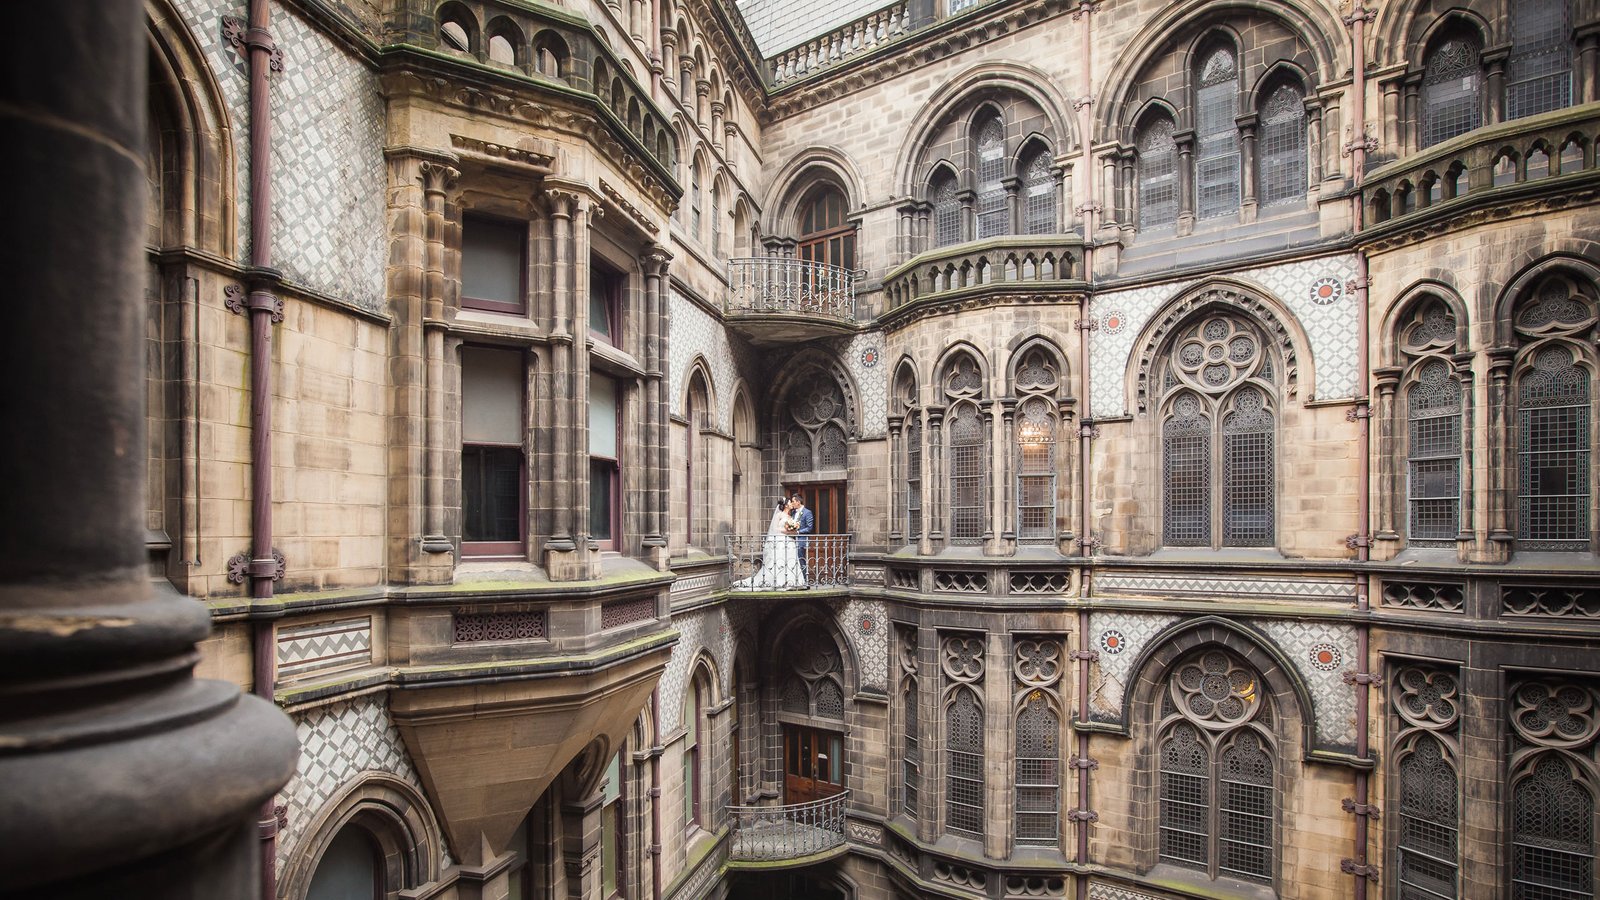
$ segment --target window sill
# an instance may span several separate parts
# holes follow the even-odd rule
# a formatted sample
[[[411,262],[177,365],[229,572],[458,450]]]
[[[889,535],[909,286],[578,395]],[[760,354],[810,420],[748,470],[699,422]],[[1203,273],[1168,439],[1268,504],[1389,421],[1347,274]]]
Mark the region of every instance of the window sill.
[[[1147,872],[1143,880],[1146,884],[1180,892],[1192,897],[1222,900],[1277,900],[1279,894],[1269,885],[1223,876],[1212,879],[1199,872],[1168,863],[1159,863]]]

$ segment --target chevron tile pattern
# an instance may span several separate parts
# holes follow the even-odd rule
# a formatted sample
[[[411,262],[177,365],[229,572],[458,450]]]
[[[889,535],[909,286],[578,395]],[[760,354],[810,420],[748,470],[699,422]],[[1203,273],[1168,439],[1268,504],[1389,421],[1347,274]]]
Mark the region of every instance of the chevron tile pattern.
[[[369,616],[281,629],[276,637],[276,663],[279,676],[286,679],[311,673],[344,669],[369,664],[372,659],[372,624]]]

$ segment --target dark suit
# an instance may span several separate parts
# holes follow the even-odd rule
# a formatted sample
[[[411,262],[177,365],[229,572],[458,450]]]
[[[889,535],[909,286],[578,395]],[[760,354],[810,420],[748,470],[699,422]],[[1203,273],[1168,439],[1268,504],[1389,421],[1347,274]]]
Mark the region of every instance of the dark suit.
[[[798,527],[795,534],[797,555],[803,571],[806,571],[807,563],[808,535],[813,534],[815,523],[814,515],[809,508],[801,507],[796,513]],[[809,570],[807,576],[809,581]]]

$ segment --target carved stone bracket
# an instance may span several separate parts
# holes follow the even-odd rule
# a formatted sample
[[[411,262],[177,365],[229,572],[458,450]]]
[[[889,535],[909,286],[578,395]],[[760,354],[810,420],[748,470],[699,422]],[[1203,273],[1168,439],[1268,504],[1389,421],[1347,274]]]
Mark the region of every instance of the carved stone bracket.
[[[1080,538],[1075,542],[1081,547],[1085,548],[1092,552],[1098,550],[1102,545],[1102,541],[1096,537],[1090,536]]]
[[[1369,535],[1357,533],[1347,536],[1345,540],[1346,547],[1352,550],[1371,546],[1371,540]]]
[[[1099,651],[1091,649],[1076,649],[1069,652],[1069,659],[1076,661],[1087,660],[1092,662],[1098,660],[1099,656]]]
[[[1372,418],[1372,411],[1369,405],[1363,403],[1347,410],[1345,417],[1348,422],[1355,422],[1364,419],[1368,419]]]
[[[1070,821],[1077,822],[1087,822],[1092,823],[1097,822],[1099,817],[1097,811],[1090,809],[1079,809],[1075,808],[1068,811],[1067,816]]]
[[[264,309],[270,312],[272,323],[282,323],[284,316],[284,305],[282,299],[270,290],[247,291],[242,284],[229,284],[224,287],[224,305],[230,311],[238,315],[247,315],[250,310]]]
[[[1343,873],[1363,877],[1375,882],[1379,879],[1377,867],[1369,864],[1357,864],[1353,859],[1345,858],[1340,860],[1340,868]]]
[[[1098,761],[1087,757],[1074,756],[1068,759],[1068,767],[1083,770],[1096,770],[1099,766]]]
[[[251,577],[270,577],[274,582],[281,581],[286,571],[286,558],[277,548],[273,548],[270,558],[258,560],[251,558],[251,554],[247,551],[236,554],[228,560],[227,567],[228,571],[227,578],[230,583],[241,584]]]
[[[283,53],[273,40],[269,32],[263,29],[251,29],[242,17],[227,15],[221,19],[221,33],[224,40],[242,57],[246,57],[251,47],[261,47],[267,50],[270,58],[268,70],[272,73],[282,73],[285,68]]]
[[[419,167],[419,177],[426,193],[447,193],[456,185],[461,173],[459,169],[448,165],[430,160],[424,160]]]
[[[1345,798],[1341,805],[1345,812],[1358,816],[1367,817],[1373,820],[1381,820],[1381,813],[1378,806],[1371,804],[1364,804],[1356,803],[1352,798]]]
[[[1358,2],[1351,12],[1341,17],[1344,24],[1352,27],[1358,21],[1370,24],[1376,20],[1377,14],[1375,9],[1368,8]]]
[[[1343,683],[1351,685],[1360,685],[1375,686],[1381,684],[1381,678],[1372,673],[1366,673],[1350,671],[1346,671],[1342,676]]]

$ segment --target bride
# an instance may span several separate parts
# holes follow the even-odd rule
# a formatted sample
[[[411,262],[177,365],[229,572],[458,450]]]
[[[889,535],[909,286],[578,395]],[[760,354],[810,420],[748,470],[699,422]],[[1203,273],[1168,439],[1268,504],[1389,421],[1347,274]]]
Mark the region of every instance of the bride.
[[[780,501],[774,511],[764,539],[760,567],[755,574],[732,585],[733,590],[788,590],[806,586],[805,572],[799,561],[793,529],[798,528],[798,521],[788,513],[785,504]]]

